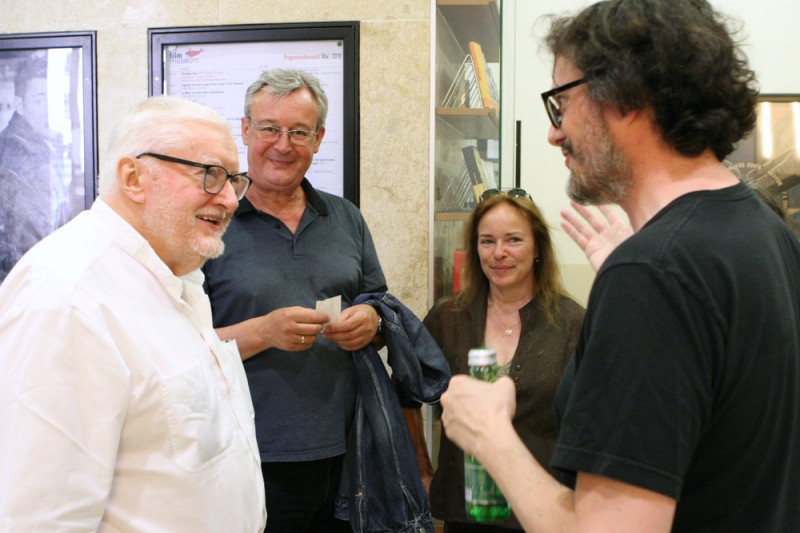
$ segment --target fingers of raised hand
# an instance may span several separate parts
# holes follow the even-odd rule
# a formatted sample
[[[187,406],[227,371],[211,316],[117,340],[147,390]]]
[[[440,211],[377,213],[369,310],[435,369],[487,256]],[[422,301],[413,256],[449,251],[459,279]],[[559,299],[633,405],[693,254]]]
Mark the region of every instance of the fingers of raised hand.
[[[587,228],[582,228],[582,232],[589,237],[596,233],[601,233],[606,230],[609,226],[612,218],[616,218],[616,214],[611,207],[606,205],[598,206],[603,217],[600,216],[597,211],[573,201],[572,206],[590,225],[594,232],[592,232]]]
[[[592,232],[587,228],[580,221],[572,212],[565,210],[561,212],[562,218],[561,226],[565,231],[581,249],[584,249],[587,244],[588,239],[592,236]]]
[[[561,222],[561,227],[580,248],[583,249],[585,248],[588,242],[587,238],[582,234],[578,226],[570,222]]]

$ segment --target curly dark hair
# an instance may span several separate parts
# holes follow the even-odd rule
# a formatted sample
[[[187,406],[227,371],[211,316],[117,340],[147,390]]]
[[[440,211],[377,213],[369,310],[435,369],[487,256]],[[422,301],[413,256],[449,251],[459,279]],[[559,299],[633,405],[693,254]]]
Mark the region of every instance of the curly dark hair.
[[[734,150],[734,145],[754,128],[756,117],[755,108],[758,92],[754,72],[748,68],[746,57],[733,39],[735,31],[728,29],[725,19],[704,0],[605,0],[592,5],[573,17],[554,18],[544,43],[552,53],[570,61],[589,78],[589,93],[595,101],[612,105],[624,112],[651,107],[664,140],[682,155],[697,156],[709,147],[720,161]]]

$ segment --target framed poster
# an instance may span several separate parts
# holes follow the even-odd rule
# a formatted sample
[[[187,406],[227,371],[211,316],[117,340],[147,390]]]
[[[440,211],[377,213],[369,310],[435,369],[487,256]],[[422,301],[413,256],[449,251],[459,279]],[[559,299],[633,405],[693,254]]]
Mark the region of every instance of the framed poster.
[[[97,159],[96,66],[96,32],[71,32],[66,33],[16,34],[0,35],[0,282],[4,279],[9,270],[30,247],[93,203],[96,192]]]
[[[216,109],[230,122],[239,151],[240,168],[246,172],[247,156],[241,137],[241,119],[244,114],[244,98],[247,87],[258,78],[262,71],[275,68],[288,68],[306,71],[318,77],[329,101],[326,134],[306,176],[315,188],[344,197],[358,205],[359,193],[358,22],[336,22],[332,23],[295,23],[183,28],[148,29],[150,48],[150,95],[166,94],[184,97]]]
[[[800,236],[800,95],[761,95],[757,107],[757,123],[752,133],[741,141],[733,153],[729,155],[724,163],[745,182],[756,188],[779,208],[791,222],[796,233]]]

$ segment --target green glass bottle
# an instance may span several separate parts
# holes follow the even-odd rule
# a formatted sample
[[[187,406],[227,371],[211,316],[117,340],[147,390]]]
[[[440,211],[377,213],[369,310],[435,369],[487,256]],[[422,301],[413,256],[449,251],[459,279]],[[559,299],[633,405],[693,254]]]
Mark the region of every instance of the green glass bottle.
[[[488,522],[505,519],[510,515],[511,511],[510,507],[497,485],[475,457],[469,454],[464,454],[465,501],[467,515],[477,522]],[[496,351],[490,348],[472,348],[468,354],[468,362],[470,370],[470,376],[480,380],[492,382],[496,380],[498,375],[498,369]]]

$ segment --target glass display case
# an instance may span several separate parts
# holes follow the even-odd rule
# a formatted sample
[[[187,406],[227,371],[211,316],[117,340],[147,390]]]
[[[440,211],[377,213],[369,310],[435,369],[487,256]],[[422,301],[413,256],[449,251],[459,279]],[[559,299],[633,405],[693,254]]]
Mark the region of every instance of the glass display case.
[[[433,224],[431,235],[432,273],[431,304],[454,291],[454,257],[461,246],[461,235],[464,223],[483,190],[501,187],[499,161],[500,133],[499,107],[500,31],[500,8],[497,0],[433,0],[432,12],[435,18],[435,49],[432,68],[435,115],[431,151],[433,174],[431,193]]]

